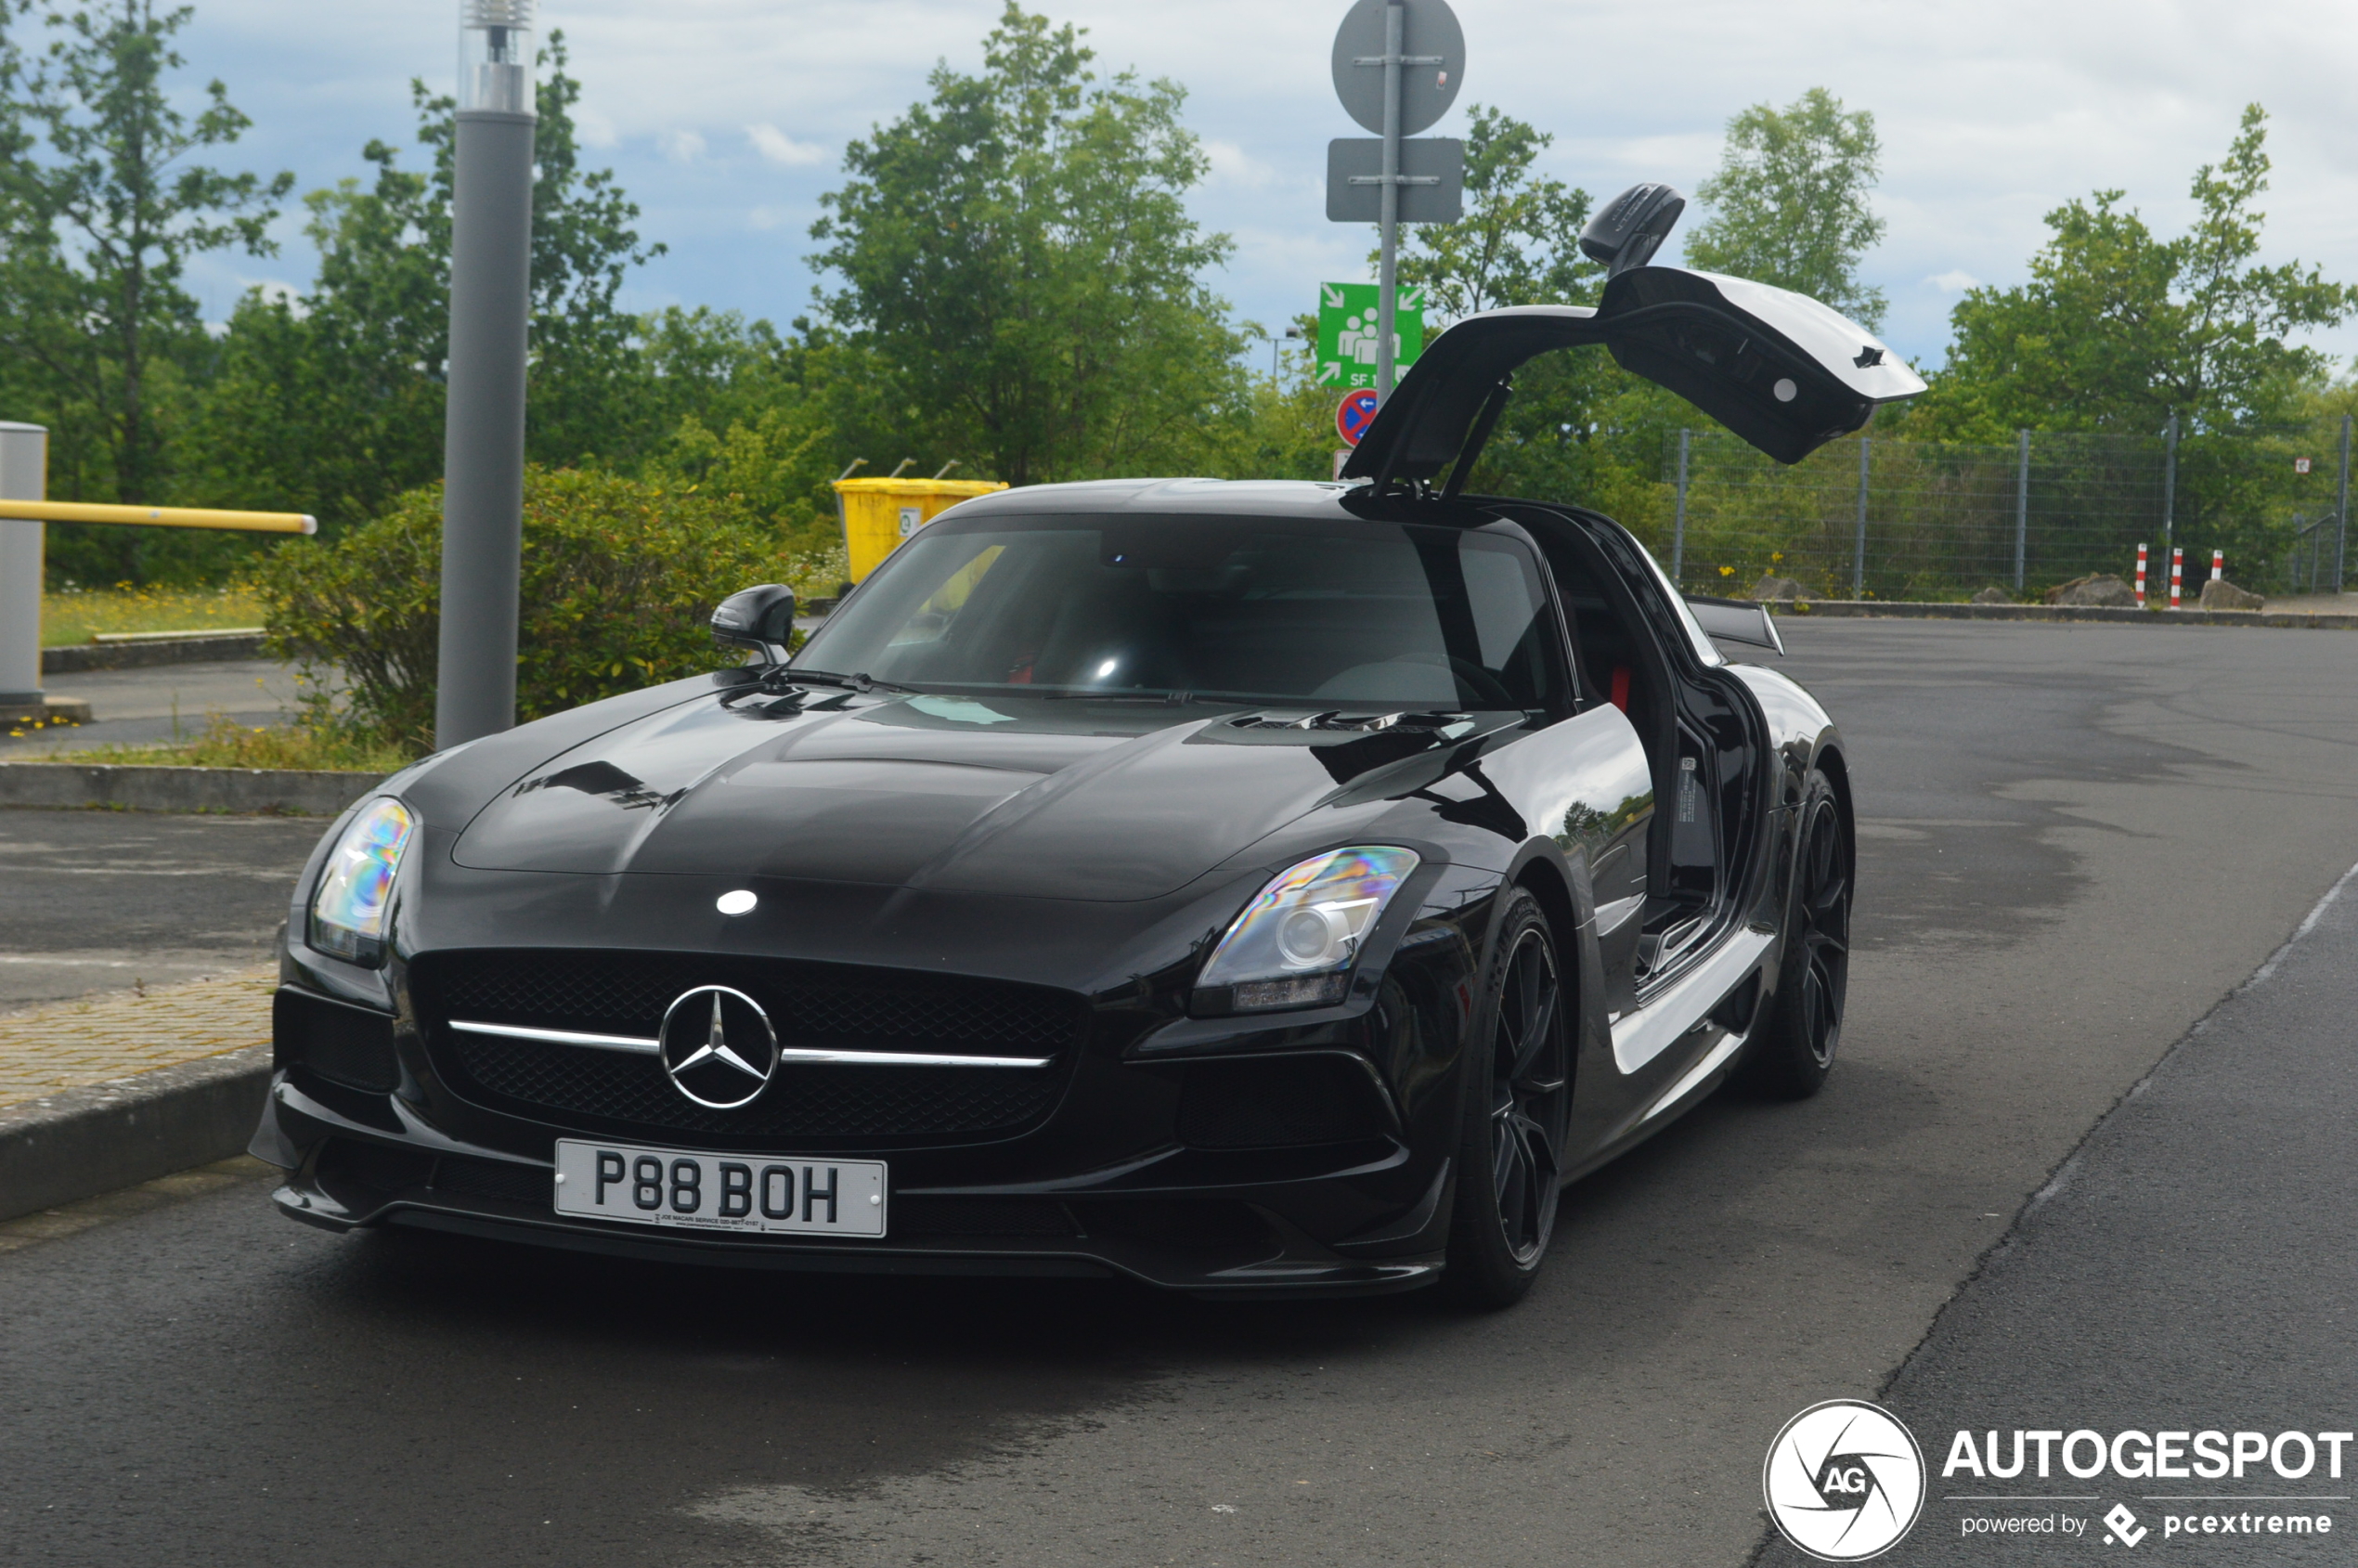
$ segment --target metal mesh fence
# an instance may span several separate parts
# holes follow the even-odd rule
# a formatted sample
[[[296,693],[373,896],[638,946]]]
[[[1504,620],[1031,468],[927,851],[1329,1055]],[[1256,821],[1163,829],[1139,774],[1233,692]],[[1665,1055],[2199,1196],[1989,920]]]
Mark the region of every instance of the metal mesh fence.
[[[1781,466],[1725,432],[1673,432],[1660,459],[1671,525],[1652,540],[1688,590],[1741,593],[1765,574],[1795,578],[1812,597],[1956,600],[1990,587],[2024,595],[2097,572],[2130,577],[2140,543],[2153,550],[2156,592],[2165,592],[2169,547],[2184,550],[2190,596],[2221,550],[2234,581],[2266,593],[2334,592],[2345,574],[2347,551],[2348,421],[2308,427],[2183,438],[2029,433],[2004,446],[1860,438],[1835,441],[1793,467]]]

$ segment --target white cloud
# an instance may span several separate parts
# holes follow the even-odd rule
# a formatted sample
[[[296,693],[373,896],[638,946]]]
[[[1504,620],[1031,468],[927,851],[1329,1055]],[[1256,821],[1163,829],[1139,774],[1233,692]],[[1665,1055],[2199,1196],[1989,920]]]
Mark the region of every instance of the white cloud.
[[[749,227],[758,231],[769,231],[782,227],[791,220],[793,214],[785,209],[773,206],[759,206],[751,210],[746,220]]]
[[[1235,141],[1206,137],[1201,147],[1210,166],[1210,177],[1252,189],[1264,188],[1288,176],[1250,154]]]
[[[758,123],[745,126],[745,134],[758,153],[769,162],[790,167],[814,166],[828,162],[827,149],[822,145],[797,141],[786,136],[771,123]]]
[[[690,163],[701,159],[707,149],[705,138],[698,133],[689,130],[674,130],[662,133],[657,138],[666,157],[675,163]]]
[[[1987,0],[1976,8],[1859,0],[1660,0],[1644,6],[1576,0],[1486,0],[1458,6],[1469,50],[1458,106],[1429,134],[1462,136],[1472,104],[1494,105],[1556,135],[1546,170],[1601,199],[1639,179],[1665,179],[1691,192],[1717,162],[1725,123],[1750,103],[1785,103],[1816,84],[1876,115],[1886,161],[1877,203],[1890,228],[1864,272],[1892,297],[1883,337],[1903,355],[1938,356],[1955,292],[1924,281],[1961,274],[2004,285],[2020,279],[2047,234],[2041,216],[2071,198],[2116,186],[2164,234],[2182,229],[2193,169],[2222,156],[2245,102],[2268,105],[2274,165],[2262,260],[2322,263],[2333,277],[2358,272],[2358,140],[2348,136],[2348,81],[2358,61],[2358,7],[2341,0]],[[927,97],[929,71],[975,71],[1004,0],[702,0],[653,7],[641,0],[566,0],[563,25],[584,95],[576,111],[581,136],[644,211],[635,227],[671,253],[639,275],[647,288],[784,320],[801,309],[810,280],[796,247],[743,244],[751,207],[781,232],[814,214],[818,195],[837,186],[840,149]],[[1319,193],[1328,138],[1357,134],[1328,89],[1329,43],[1343,5],[1194,0],[1184,27],[1150,0],[1060,0],[1049,12],[1084,27],[1101,67],[1173,77],[1190,90],[1184,115],[1214,160],[1215,175],[1189,203],[1204,226],[1238,236],[1237,259],[1211,283],[1248,318],[1279,322],[1310,306],[1321,279],[1364,276],[1367,231],[1326,223]],[[405,167],[421,166],[406,83],[415,74],[441,93],[453,82],[449,15],[436,6],[329,6],[290,32],[286,0],[207,0],[181,38],[192,84],[218,75],[255,125],[223,162],[264,171],[293,167],[307,189],[369,172],[357,152],[372,136],[403,143]],[[679,164],[660,138],[689,117],[720,152]],[[1677,80],[1612,63],[1652,58],[1668,37],[1680,51]],[[2315,338],[2339,357],[2358,349],[2356,325]],[[764,162],[752,191],[738,142],[737,126]],[[307,247],[290,239],[280,270],[307,275]]]
[[[1926,278],[1924,281],[1945,293],[1960,293],[1981,286],[1981,279],[1961,268],[1953,269]]]
[[[574,114],[577,138],[583,146],[599,149],[609,149],[618,144],[619,136],[612,120],[604,114],[586,105],[577,105]]]

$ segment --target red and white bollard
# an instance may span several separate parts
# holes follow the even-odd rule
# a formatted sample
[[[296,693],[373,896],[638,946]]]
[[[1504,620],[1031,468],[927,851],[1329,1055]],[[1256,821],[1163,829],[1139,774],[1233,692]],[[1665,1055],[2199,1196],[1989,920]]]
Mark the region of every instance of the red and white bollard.
[[[2171,553],[2170,591],[2170,608],[2174,611],[2181,608],[2183,549],[2173,547]]]
[[[2134,578],[2134,590],[2137,603],[2140,608],[2145,607],[2147,595],[2148,548],[2146,543],[2142,542],[2137,546]]]
[[[2210,580],[2220,580],[2223,578],[2223,550],[2214,549],[2211,564]]]

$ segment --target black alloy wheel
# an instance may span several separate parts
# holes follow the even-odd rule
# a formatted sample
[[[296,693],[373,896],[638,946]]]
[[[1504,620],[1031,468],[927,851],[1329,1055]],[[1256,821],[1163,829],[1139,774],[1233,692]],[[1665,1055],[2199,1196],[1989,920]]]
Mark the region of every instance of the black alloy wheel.
[[[1561,982],[1554,942],[1544,911],[1529,891],[1516,890],[1505,914],[1478,1017],[1480,1048],[1469,1053],[1466,1121],[1461,1144],[1445,1285],[1461,1300],[1491,1308],[1509,1306],[1523,1295],[1542,1265],[1558,1212],[1571,1099],[1570,1002]]]
[[[1830,1070],[1839,1043],[1846,1004],[1853,888],[1850,844],[1838,798],[1823,774],[1812,769],[1806,784],[1798,823],[1798,844],[1778,990],[1745,1069],[1746,1079],[1758,1090],[1781,1098],[1804,1098],[1818,1093]]]

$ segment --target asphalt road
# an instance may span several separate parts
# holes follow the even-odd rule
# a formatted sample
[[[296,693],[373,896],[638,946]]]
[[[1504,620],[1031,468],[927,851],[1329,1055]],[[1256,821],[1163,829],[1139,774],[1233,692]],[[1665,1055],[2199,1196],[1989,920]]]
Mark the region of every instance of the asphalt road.
[[[2081,1562],[2113,1532],[2105,1518],[2123,1507],[2131,1540],[2205,1565],[2351,1562],[2358,1455],[2347,1441],[2358,1412],[2358,1365],[2348,1341],[2358,1310],[2358,1165],[2350,1159],[2350,1131],[2358,1113],[2358,1057],[2351,1050],[2358,1010],[2358,873],[2352,874],[2295,939],[2194,1030],[2066,1160],[1894,1380],[1883,1402],[1912,1428],[1933,1470],[1930,1495],[1917,1527],[1893,1561],[1927,1565],[2045,1564]],[[1956,1458],[1959,1432],[1987,1459],[1989,1432],[2002,1433],[1998,1465],[2012,1467],[2015,1432],[2180,1433],[2178,1476],[2073,1475],[2056,1454],[2041,1478],[2033,1453],[2014,1477],[1982,1474]],[[2264,1439],[2272,1458],[2209,1477],[2200,1474],[2188,1437],[2204,1431]],[[1780,1542],[1765,1561],[1802,1568],[1809,1560]],[[2015,1520],[2044,1526],[2001,1538],[1988,1532]],[[2344,1433],[2339,1463],[2315,1434]],[[2079,1471],[2093,1471],[2097,1458],[2085,1444],[2074,1451]],[[2123,1451],[2130,1471],[2146,1468],[2134,1442]],[[2314,1535],[2320,1516],[2342,1533]],[[2296,1517],[2313,1533],[2286,1535]]]
[[[1571,1194],[1548,1276],[1517,1311],[1477,1317],[1415,1297],[1342,1305],[1210,1306],[1107,1286],[794,1281],[622,1265],[411,1236],[326,1238],[266,1213],[259,1185],[219,1193],[0,1256],[0,1536],[12,1559],[45,1564],[349,1562],[1227,1564],[1740,1564],[1759,1548],[1761,1455],[1783,1420],[1811,1402],[1885,1388],[1920,1432],[2029,1423],[2041,1377],[2141,1379],[2085,1234],[2054,1232],[2078,1176],[2037,1207],[1964,1298],[1956,1295],[2090,1129],[2287,935],[2358,856],[2358,635],[2225,629],[1788,621],[1792,669],[1825,695],[1850,735],[1863,808],[1859,937],[1844,1061],[1820,1098],[1794,1108],[1722,1097]],[[2298,1204],[2326,1239],[2242,1300],[2251,1341],[2211,1347],[2212,1424],[2266,1425],[2270,1387],[2305,1374],[2321,1337],[2286,1325],[2348,1287],[2348,1191],[2239,1180],[2263,1127],[2205,1137],[2207,1121],[2262,1111],[2214,1098],[2165,1152],[2214,1228]],[[2006,1307],[2042,1315],[2027,1349],[2016,1319],[1969,1343],[1967,1303],[2071,1263],[2065,1294]],[[1952,1296],[1953,1354],[1910,1358]],[[2152,1225],[2170,1224],[2172,1198],[2144,1190]]]
[[[0,1010],[101,991],[198,978],[269,961],[274,933],[286,915],[292,882],[325,825],[321,820],[201,816],[78,810],[0,810]]]

